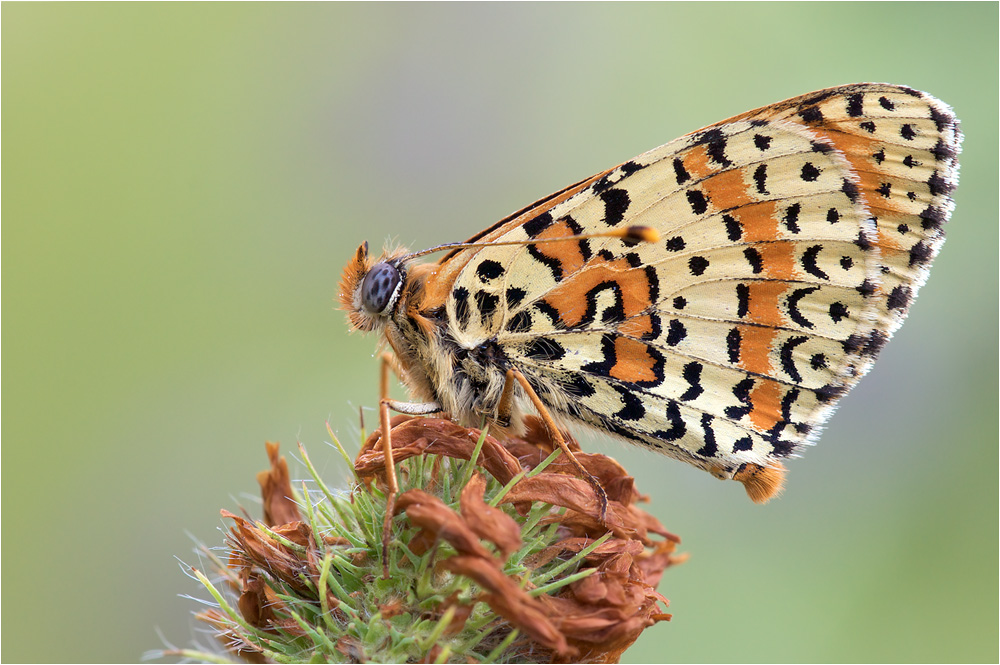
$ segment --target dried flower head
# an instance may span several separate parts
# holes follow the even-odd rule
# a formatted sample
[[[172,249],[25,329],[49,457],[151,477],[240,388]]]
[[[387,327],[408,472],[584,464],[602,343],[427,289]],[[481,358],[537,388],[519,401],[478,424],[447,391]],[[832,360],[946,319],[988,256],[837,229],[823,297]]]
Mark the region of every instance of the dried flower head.
[[[237,599],[234,605],[197,570],[219,606],[197,615],[212,627],[229,653],[249,662],[498,662],[616,662],[644,629],[671,616],[662,612],[668,601],[655,590],[663,571],[683,558],[673,553],[679,540],[636,504],[642,500],[631,478],[617,462],[603,455],[573,452],[606,489],[609,503],[605,525],[597,520],[598,500],[591,486],[560,458],[540,422],[530,419],[524,436],[499,438],[440,419],[398,416],[392,420],[392,445],[400,483],[388,556],[390,575],[383,579],[381,526],[386,504],[384,490],[385,463],[378,431],[366,440],[353,464],[358,481],[348,493],[333,494],[316,474],[304,449],[300,450],[318,489],[296,493],[277,444],[267,444],[271,469],[258,475],[264,499],[264,522],[260,523],[223,511],[235,523],[226,536],[230,552],[224,578]]]

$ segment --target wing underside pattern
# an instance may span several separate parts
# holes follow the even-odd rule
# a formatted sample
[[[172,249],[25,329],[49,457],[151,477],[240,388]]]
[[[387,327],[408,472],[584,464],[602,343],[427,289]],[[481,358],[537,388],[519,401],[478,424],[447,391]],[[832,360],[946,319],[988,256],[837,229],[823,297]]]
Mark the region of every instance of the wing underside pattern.
[[[563,200],[520,215],[492,230],[489,239],[522,240],[568,237],[624,225],[648,225],[660,231],[659,242],[634,244],[607,238],[465,250],[448,259],[461,265],[446,303],[452,338],[469,349],[489,339],[525,374],[546,403],[562,416],[586,422],[700,466],[733,469],[745,462],[766,465],[794,453],[815,437],[840,396],[866,372],[880,349],[902,321],[944,239],[943,225],[953,208],[949,195],[957,183],[958,126],[948,107],[924,93],[891,85],[863,84],[822,91],[754,111],[678,139],[605,172]]]

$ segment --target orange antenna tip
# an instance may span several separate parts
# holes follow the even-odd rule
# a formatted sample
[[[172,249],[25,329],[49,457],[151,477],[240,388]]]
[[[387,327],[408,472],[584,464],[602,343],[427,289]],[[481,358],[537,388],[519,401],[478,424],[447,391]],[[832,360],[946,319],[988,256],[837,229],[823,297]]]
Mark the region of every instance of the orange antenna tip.
[[[615,235],[624,241],[629,242],[657,242],[660,238],[659,232],[654,228],[642,225],[635,225],[624,228],[618,231]]]

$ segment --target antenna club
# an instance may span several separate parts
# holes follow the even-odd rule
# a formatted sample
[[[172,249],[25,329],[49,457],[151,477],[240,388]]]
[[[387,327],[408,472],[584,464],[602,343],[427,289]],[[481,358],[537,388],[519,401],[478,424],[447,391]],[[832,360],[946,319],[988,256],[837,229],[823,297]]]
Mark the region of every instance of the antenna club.
[[[633,225],[620,230],[616,235],[625,241],[638,242],[657,242],[660,238],[660,234],[655,228],[642,225]]]

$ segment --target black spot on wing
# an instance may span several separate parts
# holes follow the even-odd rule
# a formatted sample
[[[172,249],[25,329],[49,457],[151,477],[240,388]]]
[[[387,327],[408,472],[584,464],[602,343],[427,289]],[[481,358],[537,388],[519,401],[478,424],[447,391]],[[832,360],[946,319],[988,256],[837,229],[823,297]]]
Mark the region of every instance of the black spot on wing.
[[[589,397],[594,395],[596,391],[590,382],[580,372],[570,372],[562,380],[562,384],[565,392],[574,397]]]
[[[931,151],[934,156],[936,161],[943,162],[950,162],[956,158],[957,154],[954,146],[946,142],[942,139],[937,142],[935,146]]]
[[[779,354],[782,369],[794,382],[799,383],[802,381],[802,377],[795,365],[793,354],[795,348],[808,340],[808,337],[802,336],[791,337],[784,342],[781,346]]]
[[[673,161],[673,166],[675,174],[676,183],[680,185],[692,178],[684,166],[682,160],[676,157]]]
[[[666,340],[667,345],[672,346],[676,346],[688,335],[685,327],[678,319],[671,319],[668,325],[668,334]]]
[[[799,115],[803,121],[809,124],[816,124],[823,121],[823,114],[817,106],[809,106],[800,110]]]
[[[706,146],[706,152],[710,159],[717,164],[724,167],[730,167],[732,163],[725,154],[727,140],[721,129],[710,129],[697,136],[695,140],[695,145],[702,144]]]
[[[805,317],[798,308],[799,302],[806,296],[818,290],[820,287],[805,287],[807,288],[796,289],[788,296],[786,304],[789,316],[794,322],[803,327],[809,329],[813,328],[814,324]]]
[[[547,211],[525,222],[521,227],[529,238],[535,238],[553,223],[552,215]]]
[[[819,403],[828,404],[838,399],[849,390],[847,386],[839,385],[827,384],[813,391]]]
[[[688,267],[692,275],[697,276],[701,276],[709,266],[709,261],[705,258],[701,256],[694,256],[689,259],[688,263]]]
[[[511,310],[521,303],[526,295],[526,290],[516,287],[510,287],[506,289],[505,295],[507,307]]]
[[[847,113],[849,117],[860,117],[863,113],[863,93],[853,93],[847,96]]]
[[[728,359],[731,364],[737,364],[740,359],[742,336],[738,328],[734,327],[729,332],[726,339],[727,343],[727,349]]]
[[[910,251],[909,266],[911,267],[929,262],[933,256],[933,251],[931,247],[927,245],[924,241],[920,241],[913,246]]]
[[[863,231],[859,231],[857,239],[853,243],[863,251],[869,251],[873,248],[873,244],[867,234]]]
[[[818,140],[813,140],[815,141],[811,141],[811,148],[813,152],[824,154],[830,153],[835,151],[835,149],[831,144],[823,142]]]
[[[819,253],[823,250],[823,245],[814,245],[807,248],[803,253],[801,260],[801,265],[806,272],[814,276],[824,280],[829,280],[829,275],[824,271],[818,267],[817,260]]]
[[[678,403],[673,400],[669,400],[665,412],[665,416],[669,424],[669,429],[653,431],[652,436],[657,439],[669,442],[675,441],[680,439],[687,433],[686,425],[680,413]]]
[[[646,167],[630,159],[630,161],[623,163],[619,168],[623,175],[624,178]]]
[[[705,390],[700,382],[703,365],[697,362],[690,362],[683,367],[682,376],[689,385],[688,389],[678,398],[682,401],[690,401],[699,397]]]
[[[950,194],[955,188],[954,183],[944,179],[939,173],[935,171],[927,182],[930,192],[932,196],[945,195]]]
[[[767,165],[766,164],[760,164],[754,172],[753,178],[757,192],[765,195],[769,194],[766,186],[767,176]]]
[[[457,321],[459,328],[464,329],[468,326],[470,311],[468,302],[469,296],[469,291],[463,287],[459,287],[452,292],[452,297],[455,303],[455,312]]]
[[[808,162],[801,167],[800,178],[804,181],[809,182],[813,182],[817,180],[821,174],[821,170],[810,162]]]
[[[831,304],[828,311],[831,319],[835,324],[840,323],[840,321],[848,318],[850,314],[847,306],[843,303],[838,301]]]
[[[476,272],[477,276],[481,282],[486,283],[500,276],[504,273],[504,268],[500,263],[494,260],[483,260],[476,268]]]
[[[704,444],[695,454],[705,457],[714,457],[718,452],[718,448],[715,437],[715,433],[712,424],[713,416],[708,413],[703,413],[700,422],[702,428]]]
[[[643,418],[646,414],[646,410],[642,403],[641,399],[633,392],[619,385],[612,384],[612,388],[614,388],[621,398],[623,403],[623,408],[613,415],[620,420],[633,421]]]
[[[601,193],[600,197],[605,206],[605,211],[604,222],[609,226],[614,226],[622,222],[629,206],[630,200],[627,191],[623,189],[613,188]]]
[[[660,289],[659,284],[659,280],[655,267],[651,265],[646,265],[644,271],[647,279],[647,283],[649,290],[649,298],[651,303],[656,303],[659,299],[659,293]]]
[[[697,215],[702,215],[707,211],[708,205],[708,199],[702,191],[698,190],[687,190],[685,194],[693,213]]]
[[[525,356],[534,360],[549,362],[561,359],[565,354],[565,349],[557,342],[549,338],[543,337],[537,337],[527,344],[524,350]]]
[[[511,317],[506,326],[506,331],[513,333],[522,333],[531,331],[532,320],[528,311],[523,310],[516,313]]]
[[[730,215],[724,214],[722,217],[726,229],[727,237],[731,242],[735,242],[741,239],[743,230],[740,222]]]
[[[735,385],[732,390],[732,393],[740,405],[726,407],[724,411],[726,417],[734,420],[738,420],[750,413],[753,407],[750,397],[750,392],[753,387],[755,382],[753,378],[747,377]]]
[[[921,220],[921,225],[924,230],[928,230],[941,228],[947,220],[947,213],[941,208],[934,206],[930,206],[918,214]]]
[[[904,310],[909,306],[912,296],[911,289],[906,286],[900,285],[893,288],[887,299],[887,305],[888,309],[895,309]]]
[[[877,356],[881,351],[889,340],[889,336],[885,333],[879,330],[872,330],[866,341],[862,354],[872,357]]]
[[[500,299],[497,295],[481,290],[474,292],[474,298],[480,313],[480,319],[483,326],[487,326],[490,319],[496,309]]]
[[[798,234],[800,232],[800,228],[798,225],[798,221],[801,210],[801,204],[797,203],[794,203],[787,208],[783,220],[788,231],[794,234]]]
[[[617,354],[615,348],[615,336],[611,334],[602,335],[600,346],[601,350],[601,360],[597,360],[581,366],[581,371],[603,377],[610,377],[610,372],[617,362]]]
[[[749,286],[741,283],[736,285],[736,291],[738,307],[737,310],[737,315],[741,318],[745,317],[748,313],[749,309]]]
[[[853,203],[857,201],[859,195],[858,188],[856,184],[847,179],[844,179],[841,190],[849,199]]]

